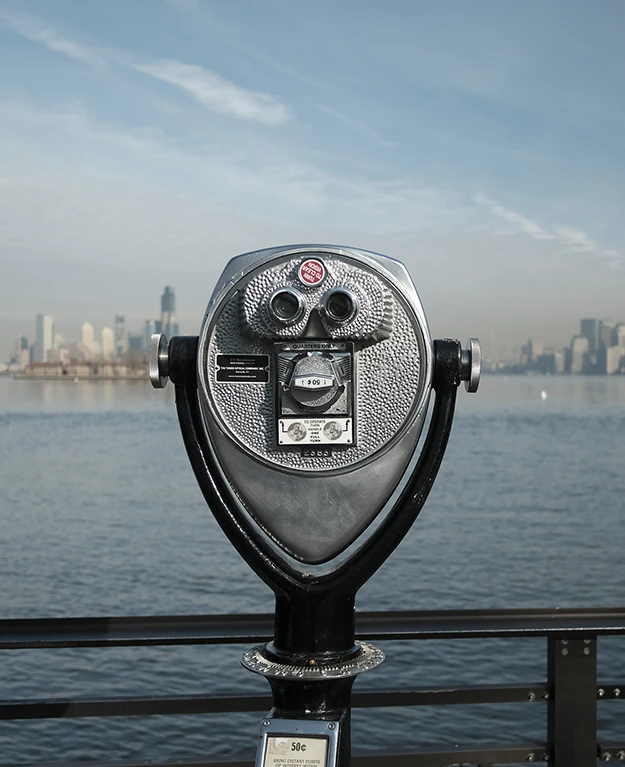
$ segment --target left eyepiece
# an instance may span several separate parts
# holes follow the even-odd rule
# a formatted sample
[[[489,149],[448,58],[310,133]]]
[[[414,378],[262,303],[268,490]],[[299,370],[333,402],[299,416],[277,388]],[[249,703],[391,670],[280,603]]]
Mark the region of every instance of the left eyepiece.
[[[280,325],[287,326],[297,323],[304,315],[306,307],[306,303],[304,297],[300,292],[293,288],[283,288],[276,291],[270,296],[268,304],[268,311],[272,320]]]

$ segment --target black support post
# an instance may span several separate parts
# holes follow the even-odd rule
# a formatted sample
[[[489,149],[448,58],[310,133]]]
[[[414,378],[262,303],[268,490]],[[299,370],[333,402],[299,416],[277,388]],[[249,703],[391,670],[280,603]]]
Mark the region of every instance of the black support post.
[[[567,639],[548,637],[548,680],[551,692],[548,704],[548,737],[552,757],[550,763],[556,767],[595,767],[598,757],[597,732],[597,638]]]

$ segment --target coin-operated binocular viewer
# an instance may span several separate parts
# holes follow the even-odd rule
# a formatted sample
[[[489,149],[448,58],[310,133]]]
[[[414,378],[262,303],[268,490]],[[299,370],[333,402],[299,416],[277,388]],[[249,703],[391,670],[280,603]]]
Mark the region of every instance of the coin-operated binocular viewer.
[[[267,249],[231,259],[210,299],[199,337],[152,337],[149,372],[154,386],[163,387],[169,377],[175,385],[177,413],[189,459],[209,507],[232,544],[276,595],[274,641],[245,653],[242,664],[270,680],[274,707],[261,724],[256,767],[296,764],[347,767],[350,759],[350,693],[355,676],[380,664],[384,654],[370,643],[355,641],[355,594],[403,539],[423,506],[440,466],[451,428],[457,389],[463,379],[469,391],[477,391],[480,372],[480,346],[473,338],[465,351],[456,340],[432,341],[420,299],[403,264],[386,256],[346,247],[309,245]],[[431,416],[420,456],[415,451],[430,408]]]

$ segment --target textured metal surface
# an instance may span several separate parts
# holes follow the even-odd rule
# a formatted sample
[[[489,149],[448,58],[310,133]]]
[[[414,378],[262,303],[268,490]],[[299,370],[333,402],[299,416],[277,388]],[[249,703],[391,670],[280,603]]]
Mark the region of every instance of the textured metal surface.
[[[365,642],[360,642],[360,653],[352,659],[335,663],[325,664],[316,663],[314,659],[307,665],[295,665],[277,662],[267,657],[265,644],[255,647],[245,653],[241,660],[242,665],[247,669],[261,675],[272,678],[292,679],[309,682],[313,681],[339,679],[355,676],[375,668],[383,662],[385,657],[383,652],[372,644]]]
[[[284,339],[297,339],[303,334],[313,309],[319,311],[327,336],[333,339],[374,339],[383,324],[392,322],[393,310],[389,288],[381,279],[367,268],[338,259],[336,252],[323,253],[327,274],[323,283],[316,286],[302,286],[298,279],[297,274],[300,263],[306,259],[305,253],[294,259],[288,255],[275,266],[266,268],[242,285],[240,296],[240,319],[249,334],[255,336]],[[301,320],[287,327],[275,321],[268,310],[270,299],[278,289],[298,290],[303,296],[306,305]],[[337,325],[329,320],[325,307],[328,293],[334,289],[347,289],[354,298],[359,309],[348,322]]]
[[[222,325],[217,325],[207,358],[209,390],[218,427],[254,456],[264,459],[277,467],[308,471],[326,471],[349,467],[368,458],[388,444],[402,429],[417,407],[423,384],[420,372],[420,344],[405,312],[396,319],[397,332],[388,340],[361,349],[356,355],[359,382],[355,399],[357,420],[360,425],[356,446],[334,452],[330,457],[322,459],[307,457],[297,450],[286,450],[276,446],[274,384],[272,380],[265,384],[215,383],[216,359],[218,354],[273,354],[273,342],[252,341],[238,334],[236,296],[221,314]]]
[[[274,617],[270,614],[240,614],[230,615],[116,617],[0,620],[0,650],[77,647],[207,644],[254,644],[271,640],[274,629]],[[399,640],[455,638],[466,639],[481,637],[525,637],[550,636],[575,638],[625,634],[625,608],[579,609],[530,610],[361,612],[356,614],[356,636],[366,640]],[[605,687],[607,697],[616,697],[613,689],[625,690],[624,684]]]
[[[209,306],[201,335],[198,371],[204,397],[210,406],[205,413],[209,427],[214,419],[213,431],[220,429],[253,457],[286,469],[321,472],[348,468],[381,450],[419,415],[427,404],[431,354],[429,333],[418,297],[404,270],[405,285],[400,289],[393,274],[384,269],[387,259],[367,253],[368,260],[358,259],[362,252],[337,248],[314,252],[314,246],[310,249],[286,250],[283,257],[273,250],[271,257],[279,261],[267,263],[264,252],[258,252],[256,260],[247,260],[249,274],[238,273],[238,279]],[[311,315],[330,289],[343,286],[349,288],[357,297],[360,310],[352,321],[335,327],[320,317],[322,338],[359,340],[363,342],[356,354],[362,384],[356,391],[356,419],[361,425],[355,446],[337,451],[323,458],[305,455],[299,450],[279,448],[276,444],[274,383],[245,385],[214,381],[217,354],[272,354],[274,340],[297,340],[304,332]],[[270,322],[265,309],[269,298],[280,284],[304,292],[309,308],[300,322],[286,328]],[[321,286],[305,288],[297,281],[297,265],[310,255],[323,256],[329,274]]]

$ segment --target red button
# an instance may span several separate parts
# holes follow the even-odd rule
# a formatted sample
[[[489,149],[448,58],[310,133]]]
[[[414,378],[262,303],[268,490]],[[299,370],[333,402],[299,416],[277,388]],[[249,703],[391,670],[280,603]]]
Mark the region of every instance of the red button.
[[[311,286],[319,285],[325,277],[326,270],[322,261],[315,259],[308,259],[303,261],[299,267],[298,274],[299,279],[304,285]]]

